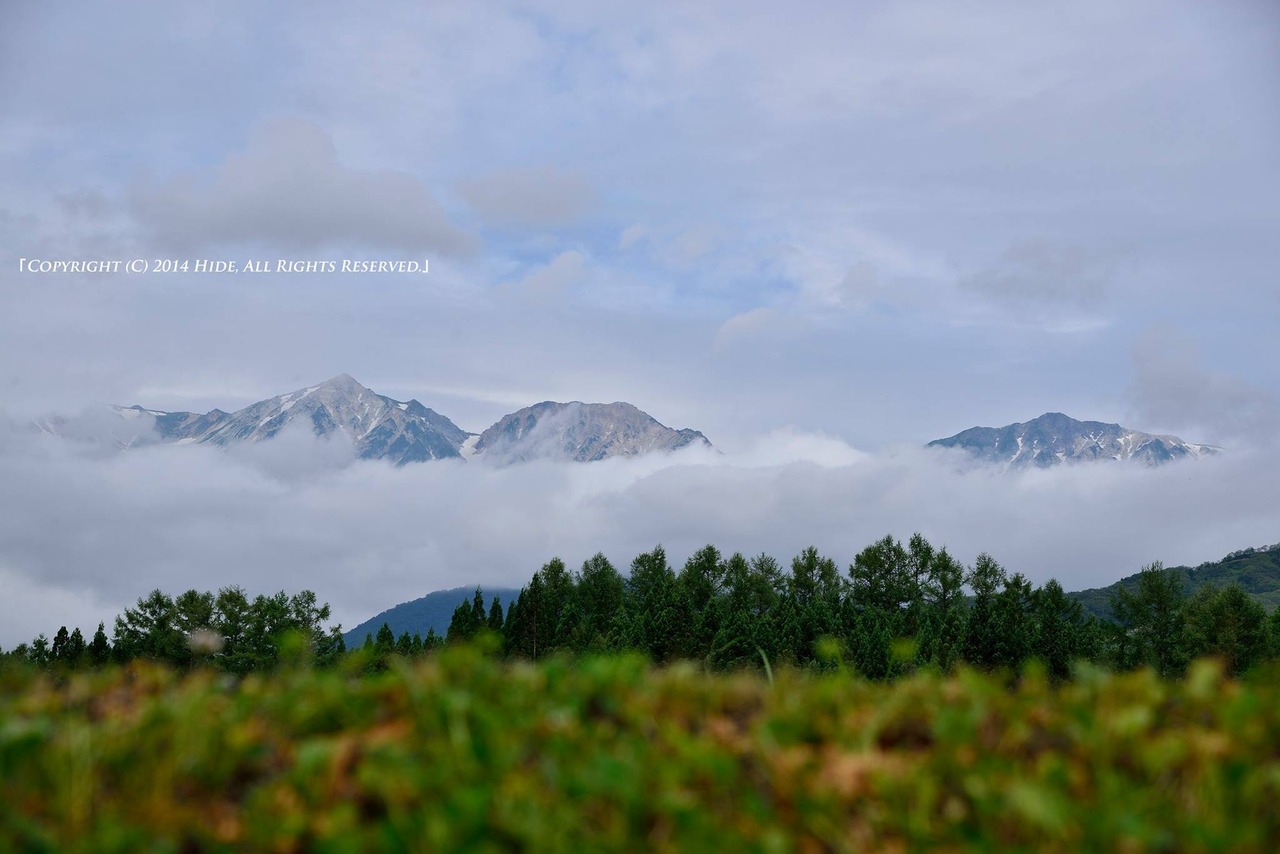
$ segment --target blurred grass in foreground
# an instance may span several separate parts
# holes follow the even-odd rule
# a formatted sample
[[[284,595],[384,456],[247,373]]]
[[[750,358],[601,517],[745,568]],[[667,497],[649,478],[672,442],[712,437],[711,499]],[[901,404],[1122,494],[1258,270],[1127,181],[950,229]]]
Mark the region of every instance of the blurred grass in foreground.
[[[964,671],[951,678],[923,673],[888,684],[781,669],[771,684],[758,674],[709,675],[687,664],[656,670],[633,656],[506,664],[464,647],[370,676],[296,668],[239,680],[206,671],[183,677],[153,666],[75,675],[63,683],[20,669],[0,673],[0,849],[29,851],[264,850],[500,851],[713,850],[818,851],[909,850],[927,847],[980,850],[1273,850],[1280,837],[1280,693],[1275,679],[1228,682],[1212,662],[1197,662],[1182,682],[1164,682],[1148,671],[1117,675],[1089,670],[1055,688],[1033,669],[1010,691],[1005,678]]]

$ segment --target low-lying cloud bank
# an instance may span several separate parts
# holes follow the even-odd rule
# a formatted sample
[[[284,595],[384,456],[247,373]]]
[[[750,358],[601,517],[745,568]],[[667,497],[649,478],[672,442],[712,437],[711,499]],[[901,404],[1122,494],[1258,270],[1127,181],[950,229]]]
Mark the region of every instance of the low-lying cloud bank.
[[[214,448],[159,446],[105,456],[56,439],[13,430],[0,436],[0,575],[7,593],[0,605],[0,641],[6,648],[64,624],[90,630],[154,587],[173,592],[240,584],[252,593],[311,588],[334,607],[334,617],[348,627],[393,604],[442,588],[463,585],[520,585],[546,560],[557,554],[573,566],[600,550],[624,570],[635,555],[661,542],[676,564],[709,541],[724,551],[767,552],[785,561],[811,543],[846,567],[858,550],[887,532],[903,538],[918,530],[968,563],[983,549],[1039,583],[1056,576],[1069,590],[1104,584],[1153,560],[1194,564],[1242,547],[1280,540],[1280,466],[1272,454],[1242,449],[1213,458],[1157,468],[1101,464],[1004,474],[971,466],[953,453],[909,447],[870,456],[832,437],[788,431],[767,434],[742,453],[725,455],[693,448],[673,454],[581,464],[529,463],[507,467],[448,461],[394,468],[380,463],[351,462],[348,448],[298,433],[230,454]]]

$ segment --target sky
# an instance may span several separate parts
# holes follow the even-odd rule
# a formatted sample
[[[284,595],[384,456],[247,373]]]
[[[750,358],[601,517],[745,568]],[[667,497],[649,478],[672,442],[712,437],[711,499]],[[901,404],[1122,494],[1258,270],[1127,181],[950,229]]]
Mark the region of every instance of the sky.
[[[77,621],[90,628],[153,588],[315,589],[346,625],[441,586],[520,583],[553,554],[575,564],[601,549],[620,564],[660,541],[678,562],[703,543],[786,558],[812,542],[843,564],[878,536],[921,531],[968,562],[982,550],[1040,582],[1056,575],[1068,589],[1106,583],[1153,560],[1186,565],[1280,539],[1280,280],[1280,7],[1268,2],[1080,2],[1068,4],[982,2],[604,4],[600,3],[6,4],[0,7],[0,420],[0,646]],[[177,410],[233,409],[346,372],[385,396],[417,399],[474,432],[537,400],[630,401],[670,426],[700,429],[725,455],[488,470],[445,463],[397,470],[349,462],[349,449],[297,435],[234,456],[193,448],[88,456],[26,435],[24,421],[108,402]],[[1154,471],[1093,467],[993,477],[918,447],[971,426],[1026,421],[1049,410],[1220,445],[1228,454]],[[211,261],[428,260],[429,273],[23,273],[28,260]]]

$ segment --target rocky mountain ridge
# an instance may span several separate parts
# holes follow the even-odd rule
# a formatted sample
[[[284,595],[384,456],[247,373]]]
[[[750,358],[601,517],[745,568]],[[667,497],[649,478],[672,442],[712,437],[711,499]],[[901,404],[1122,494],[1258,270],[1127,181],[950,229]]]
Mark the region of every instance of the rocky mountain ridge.
[[[155,444],[210,444],[223,447],[269,440],[296,423],[320,437],[341,435],[350,440],[357,458],[389,461],[396,465],[442,459],[479,459],[502,465],[541,459],[583,462],[678,449],[694,443],[710,448],[710,443],[699,431],[670,429],[632,404],[621,402],[607,404],[543,402],[507,415],[480,434],[470,433],[416,400],[400,401],[374,392],[345,373],[326,381],[258,402],[230,413],[216,408],[204,414],[147,409],[139,405],[106,407],[115,417],[105,424],[96,412],[90,419],[48,418],[33,425],[44,433],[112,445],[121,450]]]
[[[1010,469],[1045,468],[1067,463],[1100,460],[1131,461],[1153,466],[1184,458],[1198,458],[1218,453],[1222,450],[1212,445],[1191,443],[1174,436],[1151,434],[1123,427],[1118,424],[1093,421],[1079,421],[1061,413],[1051,412],[1027,422],[1010,424],[1000,428],[974,427],[949,437],[928,442],[929,447],[956,448],[966,451],[976,459]]]

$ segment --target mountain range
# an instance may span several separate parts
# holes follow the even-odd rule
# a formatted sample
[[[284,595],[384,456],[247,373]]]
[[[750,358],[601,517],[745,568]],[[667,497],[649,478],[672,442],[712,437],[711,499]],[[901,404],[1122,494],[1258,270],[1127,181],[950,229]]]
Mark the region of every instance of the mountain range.
[[[461,429],[453,421],[416,400],[400,401],[374,392],[345,373],[327,381],[254,403],[231,413],[216,408],[206,413],[160,411],[137,406],[107,406],[106,423],[101,412],[78,419],[50,417],[34,425],[44,432],[124,449],[156,444],[210,444],[220,446],[267,441],[293,425],[300,425],[318,436],[345,435],[359,459],[385,460],[397,465],[443,459],[480,459],[500,465],[539,460],[586,462],[694,447],[714,448],[698,430],[669,428],[630,403],[540,402],[508,414],[478,434]],[[1077,420],[1053,411],[1026,422],[997,427],[976,427],[928,443],[929,447],[960,449],[978,461],[1007,469],[1043,468],[1069,463],[1108,460],[1130,461],[1152,466],[1184,458],[1199,458],[1220,452],[1216,446],[1187,442],[1174,436],[1150,434],[1111,423]]]
[[[1184,458],[1198,458],[1221,452],[1220,448],[1210,445],[1189,443],[1174,436],[1149,434],[1112,423],[1076,420],[1061,413],[1051,412],[1027,422],[1011,424],[1000,428],[974,427],[950,437],[929,442],[930,447],[955,448],[962,449],[978,460],[1010,469],[1045,468],[1065,463],[1104,460],[1132,461],[1152,466]]]
[[[630,403],[617,402],[608,404],[542,402],[507,415],[478,435],[462,429],[448,418],[415,400],[401,401],[375,393],[345,373],[327,381],[258,402],[231,413],[216,409],[203,413],[161,411],[138,406],[108,406],[119,421],[97,431],[66,417],[51,417],[35,424],[38,429],[55,435],[111,443],[122,449],[158,444],[208,444],[223,446],[269,440],[292,425],[301,423],[318,436],[343,435],[351,441],[357,458],[389,461],[396,465],[442,459],[485,459],[500,464],[539,459],[586,462],[658,451],[671,451],[691,445],[713,447],[698,430],[668,428]]]

